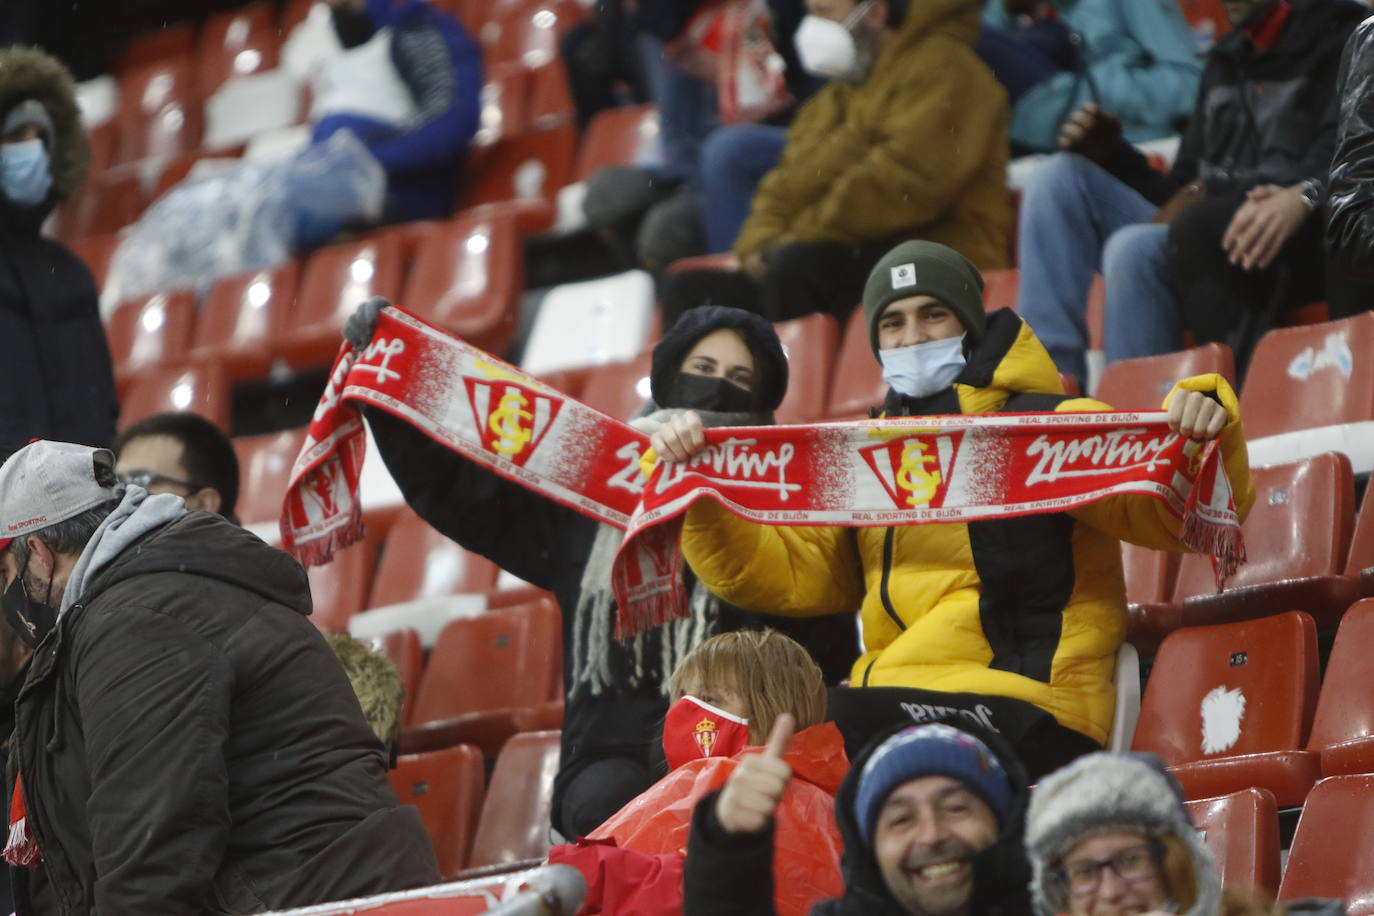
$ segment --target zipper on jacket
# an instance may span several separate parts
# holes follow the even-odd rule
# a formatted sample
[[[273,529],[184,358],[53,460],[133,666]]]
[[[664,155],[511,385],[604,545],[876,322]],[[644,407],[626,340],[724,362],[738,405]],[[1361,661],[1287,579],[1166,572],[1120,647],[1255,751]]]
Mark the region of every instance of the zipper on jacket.
[[[905,623],[896,611],[891,599],[889,588],[890,576],[893,558],[895,535],[895,528],[889,527],[885,532],[883,551],[883,563],[880,587],[880,596],[885,611],[902,632],[906,629]]]

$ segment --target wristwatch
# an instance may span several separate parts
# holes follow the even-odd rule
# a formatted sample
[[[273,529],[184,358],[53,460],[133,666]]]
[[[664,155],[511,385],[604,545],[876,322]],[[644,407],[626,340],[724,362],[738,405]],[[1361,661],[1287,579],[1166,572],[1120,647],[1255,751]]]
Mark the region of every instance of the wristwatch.
[[[1309,179],[1303,182],[1302,187],[1301,195],[1304,202],[1310,211],[1314,211],[1319,207],[1324,189],[1321,183],[1314,179]]]

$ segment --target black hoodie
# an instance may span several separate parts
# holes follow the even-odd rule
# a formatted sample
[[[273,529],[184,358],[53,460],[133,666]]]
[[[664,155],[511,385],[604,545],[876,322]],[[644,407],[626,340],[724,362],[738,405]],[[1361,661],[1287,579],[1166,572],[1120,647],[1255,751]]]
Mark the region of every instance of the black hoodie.
[[[10,765],[22,775],[27,814],[43,859],[39,869],[12,869],[18,913],[247,913],[422,886],[440,879],[432,848],[414,807],[400,807],[388,781],[382,747],[366,723],[346,675],[307,615],[311,609],[307,576],[295,560],[214,514],[192,511],[134,541],[97,573],[36,651],[16,705]]]
[[[715,816],[716,792],[700,800],[694,812],[684,873],[684,916],[770,916],[774,915],[772,871],[773,827],[757,834],[731,835],[724,832]],[[994,844],[976,855],[973,862],[973,896],[968,916],[1030,916],[1033,912],[1029,894],[1030,869],[1023,846],[1024,822],[1029,793],[1025,772],[1012,750],[999,735],[960,718],[946,722],[979,738],[995,754],[1007,772],[1012,786],[1012,807]],[[910,725],[902,725],[877,736],[854,762],[836,796],[836,821],[844,843],[842,865],[845,887],[844,897],[815,904],[810,916],[910,916],[887,889],[872,851],[860,837],[853,806],[858,780],[871,754],[887,738]]]

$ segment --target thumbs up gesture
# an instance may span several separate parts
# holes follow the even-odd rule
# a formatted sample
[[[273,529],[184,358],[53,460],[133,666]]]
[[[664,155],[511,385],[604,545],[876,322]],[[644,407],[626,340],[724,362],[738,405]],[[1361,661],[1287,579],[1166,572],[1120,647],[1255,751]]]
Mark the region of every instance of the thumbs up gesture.
[[[791,767],[782,759],[795,728],[795,720],[791,714],[782,714],[777,718],[764,751],[744,757],[731,775],[717,799],[716,808],[717,821],[726,832],[731,834],[754,833],[764,830],[770,822],[791,777]]]

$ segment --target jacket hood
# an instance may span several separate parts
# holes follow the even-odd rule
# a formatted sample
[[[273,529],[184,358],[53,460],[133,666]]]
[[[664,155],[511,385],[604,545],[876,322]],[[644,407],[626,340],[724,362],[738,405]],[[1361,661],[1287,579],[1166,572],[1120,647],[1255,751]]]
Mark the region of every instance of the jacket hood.
[[[843,737],[834,722],[823,722],[796,733],[789,743],[783,760],[792,768],[794,776],[814,785],[831,795],[835,795],[850,770],[850,765],[844,749]],[[735,755],[736,760],[742,759],[743,755],[761,753],[763,747],[749,747]]]
[[[1025,769],[1008,743],[996,733],[959,717],[937,720],[977,737],[992,751],[1007,772],[1012,788],[1012,804],[994,845],[977,854],[973,860],[973,894],[970,916],[1022,916],[1031,912],[1029,894],[1031,871],[1024,849],[1023,834],[1029,791]],[[854,808],[858,781],[869,758],[886,739],[914,723],[894,727],[876,736],[855,759],[836,796],[836,819],[844,844],[842,867],[846,892],[835,912],[863,913],[867,916],[908,916],[887,889],[872,852],[862,838]]]
[[[73,196],[87,175],[90,153],[87,137],[76,102],[74,80],[66,67],[48,54],[33,48],[15,47],[0,51],[0,120],[16,104],[27,99],[35,99],[43,105],[53,122],[55,133],[51,155],[53,186],[46,209]]]
[[[891,58],[934,32],[941,32],[970,45],[976,42],[981,31],[981,8],[977,0],[908,0],[908,7],[905,18],[883,56]]]
[[[772,324],[760,316],[741,309],[722,306],[705,305],[685,311],[665,334],[652,352],[650,380],[654,404],[664,405],[668,399],[683,360],[697,342],[716,330],[727,329],[734,331],[743,339],[756,363],[752,391],[755,412],[772,413],[783,400],[788,384],[788,364],[780,341]]]
[[[308,616],[312,608],[309,584],[305,571],[296,560],[284,552],[267,544],[255,535],[212,513],[192,511],[154,531],[132,545],[100,571],[84,589],[81,604],[94,603],[101,593],[126,580],[145,575],[167,572],[187,573],[225,582],[260,596],[266,601],[286,605]]]
[[[966,365],[953,385],[958,394],[957,407],[948,389],[920,400],[910,398],[890,389],[883,408],[887,415],[924,415],[961,411],[965,414],[998,412],[1013,394],[1034,393],[1063,395],[1064,391],[1058,370],[1049,354],[1027,323],[1010,309],[1002,309],[988,315],[986,335],[966,356]]]

